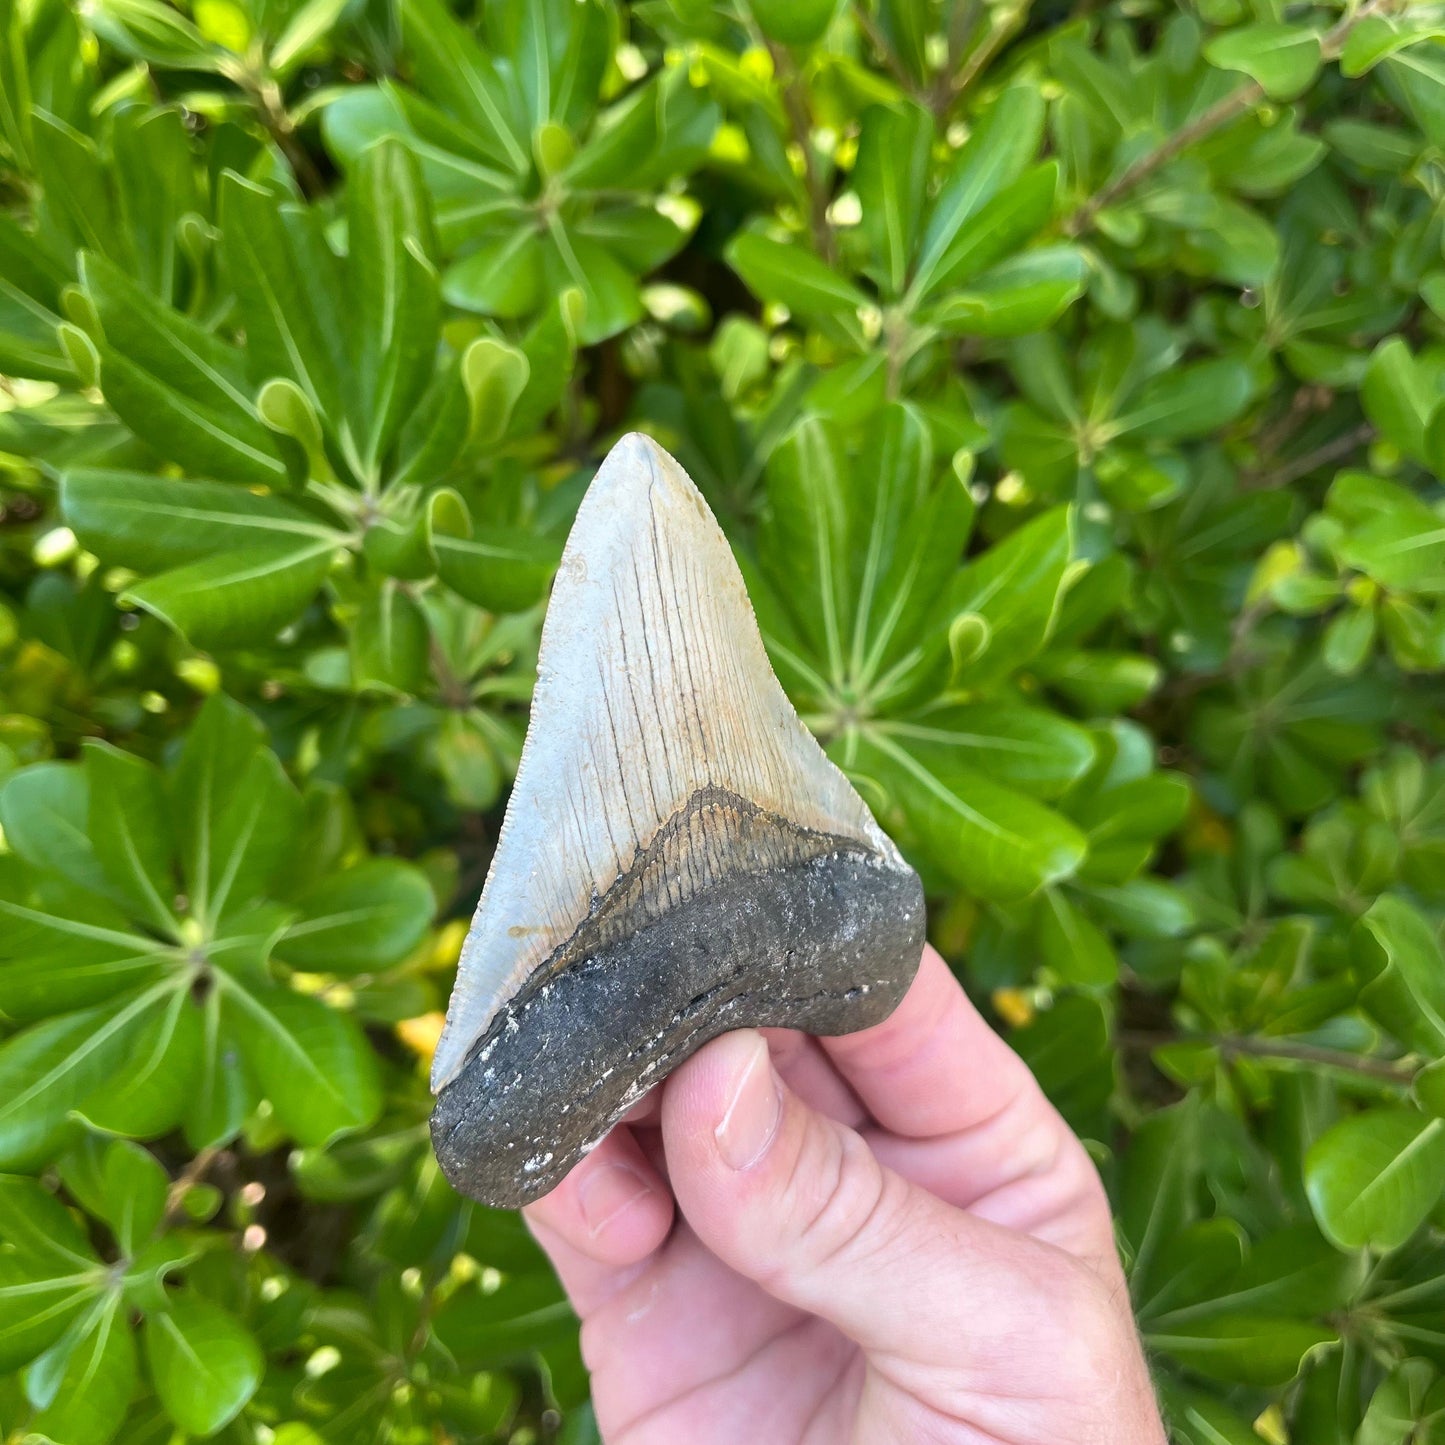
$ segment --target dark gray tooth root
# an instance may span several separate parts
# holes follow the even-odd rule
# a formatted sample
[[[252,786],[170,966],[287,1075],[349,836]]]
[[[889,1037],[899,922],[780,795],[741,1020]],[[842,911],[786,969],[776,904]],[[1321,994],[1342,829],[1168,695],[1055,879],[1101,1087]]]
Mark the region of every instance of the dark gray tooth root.
[[[723,1032],[742,1027],[790,1027],[821,1035],[844,1034],[879,1023],[895,1008],[916,972],[924,937],[924,904],[918,878],[854,849],[839,850],[759,873],[743,873],[588,954],[529,990],[505,1008],[439,1098],[432,1119],[432,1139],[445,1176],[465,1195],[499,1207],[519,1207],[550,1191],[641,1095],[705,1043]]]
[[[519,1205],[546,1193],[642,1094],[713,1036],[744,1026],[783,1026],[834,1035],[877,1024],[897,1005],[918,967],[924,933],[922,886],[849,782],[802,724],[773,673],[738,565],[707,504],[677,463],[650,439],[633,434],[612,448],[582,502],[561,561],[542,633],[531,721],[492,866],[467,939],[432,1068],[434,1145],[446,1176],[465,1194],[494,1205]]]

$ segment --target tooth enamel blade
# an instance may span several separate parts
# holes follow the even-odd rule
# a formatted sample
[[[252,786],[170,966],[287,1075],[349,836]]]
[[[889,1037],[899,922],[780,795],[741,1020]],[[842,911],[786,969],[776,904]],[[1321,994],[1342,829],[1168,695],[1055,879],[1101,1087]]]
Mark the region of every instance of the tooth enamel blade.
[[[650,439],[634,433],[615,445],[586,494],[564,552],[544,625],[530,726],[491,870],[466,942],[431,1078],[440,1103],[432,1126],[442,1163],[467,1191],[506,1204],[544,1191],[603,1132],[624,1105],[704,1041],[727,1028],[802,1018],[810,1006],[789,981],[790,930],[807,925],[833,939],[844,965],[797,973],[826,1016],[815,1031],[840,1032],[872,1021],[891,980],[911,978],[923,932],[918,882],[859,797],[798,719],[772,671],[737,564],[705,501],[678,464]],[[828,1000],[859,988],[856,1023]],[[759,980],[776,973],[776,1008]],[[904,909],[897,921],[878,913],[884,901]],[[555,1112],[554,1139],[542,1115]]]

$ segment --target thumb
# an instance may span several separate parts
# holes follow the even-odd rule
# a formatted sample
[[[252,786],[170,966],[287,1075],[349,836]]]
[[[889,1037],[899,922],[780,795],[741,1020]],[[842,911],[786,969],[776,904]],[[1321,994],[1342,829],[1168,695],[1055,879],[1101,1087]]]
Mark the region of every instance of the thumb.
[[[1061,1251],[965,1214],[882,1166],[860,1134],[807,1107],[778,1078],[762,1036],[743,1030],[714,1040],[676,1072],[663,1093],[663,1137],[673,1191],[693,1231],[722,1261],[784,1302],[826,1319],[865,1349],[903,1356],[917,1364],[958,1364],[961,1342],[1029,1339],[1036,1333],[1041,1299],[1053,1297],[1076,1271],[1075,1262]]]

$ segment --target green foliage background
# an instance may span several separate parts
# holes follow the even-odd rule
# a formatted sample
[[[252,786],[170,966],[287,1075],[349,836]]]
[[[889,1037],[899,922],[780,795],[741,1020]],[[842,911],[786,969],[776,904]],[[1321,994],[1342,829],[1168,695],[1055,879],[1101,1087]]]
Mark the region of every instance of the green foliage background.
[[[573,1318],[520,1222],[455,1198],[427,1150],[425,1064],[519,751],[548,576],[595,463],[623,429],[647,429],[681,458],[734,538],[778,670],[801,711],[926,877],[936,941],[1088,1141],[1111,1187],[1135,1303],[1179,1441],[1381,1445],[1445,1441],[1445,498],[1445,5],[1394,0],[854,0],[486,0],[454,14],[443,0],[0,0],[0,1437],[64,1442],[593,1439]]]

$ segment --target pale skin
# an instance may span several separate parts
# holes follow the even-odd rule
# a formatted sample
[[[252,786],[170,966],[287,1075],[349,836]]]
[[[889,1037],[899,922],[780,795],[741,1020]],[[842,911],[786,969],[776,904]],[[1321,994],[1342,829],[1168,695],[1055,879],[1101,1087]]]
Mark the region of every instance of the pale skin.
[[[1103,1187],[1091,1160],[1018,1057],[982,1020],[939,956],[928,948],[906,999],[883,1025],[845,1038],[816,1040],[788,1031],[741,1031],[718,1038],[697,1053],[526,1215],[579,1313],[598,1422],[606,1445],[824,1445],[916,1442],[920,1445],[1163,1445],[1166,1439],[1128,1301]]]

